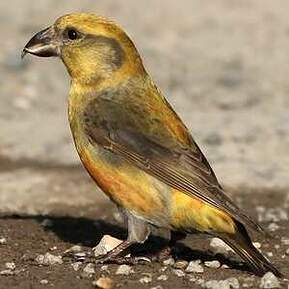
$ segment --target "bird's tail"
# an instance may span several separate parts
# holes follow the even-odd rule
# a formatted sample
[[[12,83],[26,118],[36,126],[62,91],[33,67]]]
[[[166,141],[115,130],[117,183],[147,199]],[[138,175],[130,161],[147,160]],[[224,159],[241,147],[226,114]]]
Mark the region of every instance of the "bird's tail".
[[[220,236],[223,240],[226,243],[245,261],[256,275],[263,276],[267,272],[271,271],[274,275],[278,277],[282,277],[281,272],[271,264],[269,260],[268,260],[256,249],[252,243],[250,238],[244,226],[240,222],[236,222],[237,231],[234,235],[230,235]]]

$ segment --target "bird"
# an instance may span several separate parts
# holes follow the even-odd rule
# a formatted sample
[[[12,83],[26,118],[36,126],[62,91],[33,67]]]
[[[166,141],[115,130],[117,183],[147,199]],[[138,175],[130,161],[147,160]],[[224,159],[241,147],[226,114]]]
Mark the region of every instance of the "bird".
[[[128,233],[126,240],[96,261],[100,263],[122,261],[124,253],[134,244],[142,244],[147,240],[153,227],[166,229],[171,233],[170,248],[178,241],[193,233],[200,233],[220,238],[236,252],[253,273],[260,276],[271,270],[276,276],[281,276],[280,271],[255,248],[248,233],[248,228],[254,232],[262,232],[262,228],[227,196],[210,165],[184,123],[158,88],[148,73],[137,49],[130,37],[118,24],[107,18],[90,13],[71,13],[59,17],[51,26],[35,34],[22,50],[22,58],[28,53],[40,57],[59,57],[64,64],[71,79],[68,101],[68,118],[74,142],[81,161],[89,174],[98,186],[125,215]]]

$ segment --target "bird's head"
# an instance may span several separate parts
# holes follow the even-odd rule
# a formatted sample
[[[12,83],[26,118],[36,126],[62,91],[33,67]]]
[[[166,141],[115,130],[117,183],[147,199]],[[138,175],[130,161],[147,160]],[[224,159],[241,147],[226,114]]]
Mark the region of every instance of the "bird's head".
[[[81,13],[73,13],[58,18],[53,25],[37,33],[26,45],[23,50],[22,56],[28,53],[42,57],[56,56],[61,58],[65,65],[73,81],[88,84],[94,84],[101,81],[117,77],[117,75],[128,76],[135,74],[139,75],[145,73],[141,59],[133,43],[124,31],[115,23],[105,18],[97,16],[93,14]]]

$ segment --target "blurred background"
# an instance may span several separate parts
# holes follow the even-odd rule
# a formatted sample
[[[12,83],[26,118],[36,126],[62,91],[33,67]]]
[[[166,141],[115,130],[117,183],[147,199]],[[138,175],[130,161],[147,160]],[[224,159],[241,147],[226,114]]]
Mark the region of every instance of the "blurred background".
[[[11,0],[0,2],[0,30],[1,34],[0,61],[0,213],[47,213],[65,205],[79,208],[105,201],[100,194],[95,193],[95,187],[89,179],[80,164],[71,139],[67,118],[67,99],[69,80],[63,65],[56,59],[40,59],[29,56],[22,62],[20,58],[21,50],[33,34],[53,23],[57,17],[70,12],[87,11],[110,17],[120,23],[134,41],[144,59],[145,65],[160,88],[191,130],[196,140],[211,163],[222,184],[232,188],[279,188],[288,190],[289,184],[289,30],[288,16],[289,2],[285,0],[242,0],[225,0],[213,1],[193,0],[171,1],[149,0],[144,1],[88,0],[77,1],[49,0]]]

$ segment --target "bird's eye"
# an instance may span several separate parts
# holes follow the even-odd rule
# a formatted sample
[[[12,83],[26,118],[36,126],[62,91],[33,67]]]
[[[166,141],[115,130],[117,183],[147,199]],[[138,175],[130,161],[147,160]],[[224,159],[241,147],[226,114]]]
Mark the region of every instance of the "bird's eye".
[[[67,36],[69,40],[75,40],[79,38],[79,33],[74,29],[68,29],[67,32]]]

